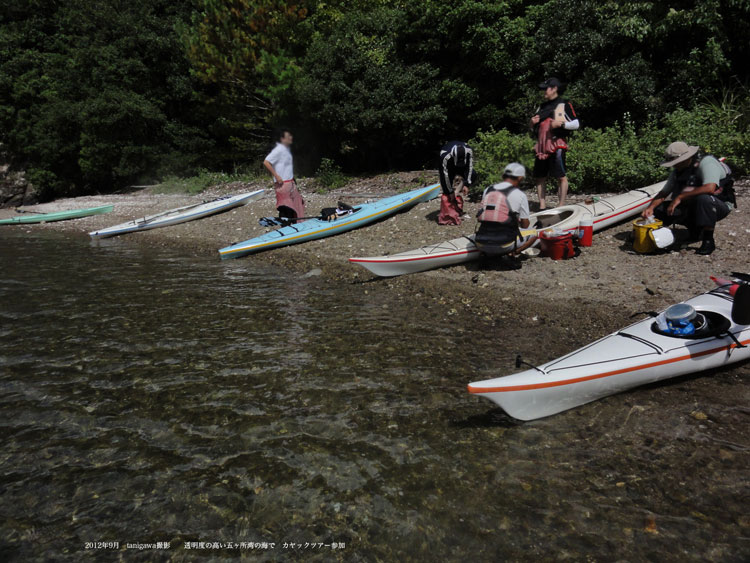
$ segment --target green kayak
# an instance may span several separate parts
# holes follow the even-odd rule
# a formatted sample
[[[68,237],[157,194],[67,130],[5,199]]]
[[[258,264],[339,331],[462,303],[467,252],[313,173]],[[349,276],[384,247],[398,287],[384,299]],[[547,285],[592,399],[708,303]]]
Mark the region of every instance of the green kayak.
[[[96,207],[56,212],[22,215],[6,219],[0,219],[0,225],[38,223],[58,221],[79,218],[97,214],[102,214],[111,212],[115,208],[111,205]]]

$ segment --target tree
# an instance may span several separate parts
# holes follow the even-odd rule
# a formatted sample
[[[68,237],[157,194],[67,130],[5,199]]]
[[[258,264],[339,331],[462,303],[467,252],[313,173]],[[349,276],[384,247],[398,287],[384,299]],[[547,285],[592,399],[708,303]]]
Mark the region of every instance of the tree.
[[[193,89],[189,79],[187,63],[173,29],[175,22],[186,16],[185,8],[164,0],[126,2],[118,0],[104,0],[92,4],[83,0],[69,0],[63,3],[52,0],[27,0],[6,11],[0,21],[0,123],[3,144],[27,168],[30,179],[42,189],[44,197],[109,190],[156,174],[165,167],[190,168],[213,144],[205,133],[192,97]]]
[[[180,25],[179,30],[195,75],[209,88],[204,91],[203,102],[221,109],[225,130],[238,153],[259,150],[259,146],[267,141],[269,124],[283,116],[283,105],[291,106],[289,94],[298,72],[295,54],[302,42],[295,24],[305,19],[307,12],[306,3],[281,0],[199,0],[189,24]]]

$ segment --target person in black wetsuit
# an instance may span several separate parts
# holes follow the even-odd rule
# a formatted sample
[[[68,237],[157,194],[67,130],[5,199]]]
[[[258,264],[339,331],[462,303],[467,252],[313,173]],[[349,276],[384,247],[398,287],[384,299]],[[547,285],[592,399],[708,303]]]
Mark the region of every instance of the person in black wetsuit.
[[[440,152],[438,169],[440,181],[443,193],[441,197],[441,207],[437,222],[442,225],[459,225],[463,214],[463,199],[468,193],[468,188],[476,181],[476,173],[474,169],[474,159],[472,150],[464,141],[453,141],[443,146]]]

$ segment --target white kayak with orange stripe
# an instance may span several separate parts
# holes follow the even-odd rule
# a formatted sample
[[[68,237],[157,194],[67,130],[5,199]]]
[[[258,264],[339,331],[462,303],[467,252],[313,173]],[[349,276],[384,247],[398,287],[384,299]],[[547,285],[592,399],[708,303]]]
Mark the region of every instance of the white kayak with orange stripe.
[[[507,252],[511,252],[519,245],[543,230],[554,228],[565,230],[577,230],[582,219],[587,216],[593,218],[593,228],[595,232],[641,213],[650,203],[666,182],[655,184],[603,199],[590,204],[576,203],[530,214],[530,228],[522,231],[522,240],[517,245],[507,244]],[[377,276],[388,277],[420,272],[436,268],[454,265],[478,259],[481,253],[471,235],[391,255],[367,257],[351,257],[349,261],[367,269]]]
[[[674,336],[661,333],[653,317],[642,320],[558,359],[523,372],[469,384],[468,391],[485,397],[493,401],[512,417],[522,420],[531,420],[551,415],[639,386],[678,376],[699,372],[750,359],[750,285],[722,286],[686,301],[702,319],[700,328],[692,336]],[[729,288],[738,289],[733,296]]]

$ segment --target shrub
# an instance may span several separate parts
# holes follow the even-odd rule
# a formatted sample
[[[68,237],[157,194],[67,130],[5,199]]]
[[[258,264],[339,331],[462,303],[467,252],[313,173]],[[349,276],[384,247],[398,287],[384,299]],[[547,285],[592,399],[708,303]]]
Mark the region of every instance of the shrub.
[[[571,192],[594,193],[604,191],[624,191],[660,181],[665,175],[665,171],[658,166],[662,150],[656,147],[656,137],[641,137],[637,132],[634,124],[626,114],[623,121],[602,130],[596,129],[584,129],[577,133],[570,144],[571,148],[567,156],[568,174]]]
[[[692,145],[699,145],[703,152],[720,157],[726,157],[727,161],[736,173],[746,173],[750,168],[750,129],[740,120],[736,118],[736,113],[730,108],[706,103],[691,111],[679,109],[666,116],[661,127],[648,133],[660,138],[661,142],[659,148],[660,153],[670,141],[680,140]]]
[[[332,160],[328,158],[323,158],[316,173],[316,178],[322,189],[321,191],[327,191],[337,189],[345,185],[347,181],[347,177],[343,173],[340,167]]]
[[[472,194],[480,193],[486,186],[501,181],[504,167],[511,162],[519,162],[527,168],[527,173],[530,177],[533,164],[533,149],[534,141],[527,135],[512,134],[506,129],[495,131],[491,129],[486,132],[478,131],[476,137],[467,143],[473,148],[475,159],[475,167],[478,176],[478,180],[473,187]]]
[[[612,126],[601,129],[583,128],[572,136],[567,157],[570,192],[594,193],[608,191],[624,191],[658,182],[667,176],[668,171],[659,166],[666,146],[677,139],[701,147],[701,151],[720,157],[726,157],[735,174],[743,174],[750,170],[750,126],[744,113],[748,102],[746,98],[731,98],[728,103],[726,96],[722,103],[704,103],[690,111],[680,108],[668,114],[659,122],[653,120],[638,128],[628,114]],[[530,178],[533,165],[533,140],[524,134],[513,134],[504,129],[499,131],[478,132],[476,137],[470,141],[477,158],[476,167],[480,176],[480,186],[500,181],[503,167],[509,162],[517,161],[526,166]]]

